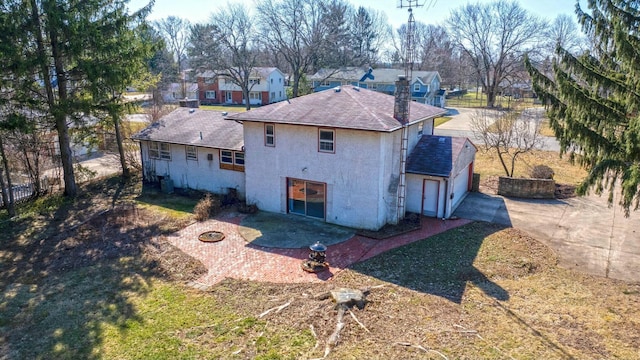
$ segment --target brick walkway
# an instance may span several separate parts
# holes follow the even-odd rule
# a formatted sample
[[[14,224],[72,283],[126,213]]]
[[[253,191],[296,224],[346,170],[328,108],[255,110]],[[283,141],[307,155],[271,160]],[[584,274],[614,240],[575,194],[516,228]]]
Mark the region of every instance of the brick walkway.
[[[330,269],[316,274],[307,273],[301,269],[301,262],[308,257],[309,249],[293,249],[271,248],[256,246],[246,242],[238,232],[238,226],[244,215],[230,214],[207,221],[195,223],[180,231],[167,237],[169,242],[203,263],[209,272],[190,285],[204,289],[226,278],[230,278],[278,283],[290,283],[319,282],[329,280],[351,264],[368,259],[388,250],[423,239],[470,222],[463,219],[444,221],[426,217],[422,219],[422,228],[414,231],[383,240],[376,240],[357,235],[344,242],[327,247],[327,260],[330,264]],[[211,229],[225,233],[225,239],[218,242],[206,243],[198,240],[198,235]]]

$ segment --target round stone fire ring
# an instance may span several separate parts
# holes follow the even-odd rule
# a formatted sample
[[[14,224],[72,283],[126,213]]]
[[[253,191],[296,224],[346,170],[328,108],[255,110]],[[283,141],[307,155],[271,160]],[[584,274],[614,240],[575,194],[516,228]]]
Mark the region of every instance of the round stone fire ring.
[[[203,242],[217,242],[222,240],[225,238],[225,234],[219,231],[207,231],[202,233],[198,236],[198,240],[202,241]]]

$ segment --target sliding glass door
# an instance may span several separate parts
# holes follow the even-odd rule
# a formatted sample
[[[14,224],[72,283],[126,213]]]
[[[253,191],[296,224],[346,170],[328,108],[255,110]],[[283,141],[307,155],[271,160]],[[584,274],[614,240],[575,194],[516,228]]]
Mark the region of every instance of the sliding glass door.
[[[325,185],[326,184],[296,179],[288,179],[287,184],[288,212],[323,219],[325,218]]]

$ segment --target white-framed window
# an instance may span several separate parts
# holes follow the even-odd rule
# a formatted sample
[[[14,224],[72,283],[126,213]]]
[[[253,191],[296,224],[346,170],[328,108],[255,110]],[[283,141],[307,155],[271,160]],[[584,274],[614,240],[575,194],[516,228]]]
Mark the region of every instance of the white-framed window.
[[[186,159],[189,160],[196,160],[197,162],[197,147],[195,146],[186,145],[185,147],[186,153]]]
[[[424,122],[420,122],[419,124],[418,122],[418,132],[417,134],[418,138],[421,138],[423,134],[423,130]]]
[[[223,169],[238,171],[244,171],[245,160],[244,153],[240,151],[220,150],[220,168]]]
[[[249,79],[249,85],[259,85],[260,83],[260,79]]]
[[[171,160],[170,144],[166,143],[159,142],[155,142],[151,141],[153,142],[149,142],[149,147],[148,152],[149,158],[154,159]]]
[[[205,98],[208,99],[216,99],[216,91],[205,91]]]
[[[370,83],[369,85],[369,89],[376,90],[377,88],[377,83]]]
[[[326,87],[331,86],[331,85],[330,81],[326,80],[325,80],[321,82],[320,85],[321,86]]]
[[[262,92],[250,92],[249,95],[249,99],[252,100],[261,100],[262,98]]]
[[[273,124],[265,124],[264,128],[265,136],[265,146],[275,147],[275,125]]]
[[[331,129],[319,129],[318,146],[319,152],[335,153],[335,130]]]
[[[273,84],[273,78],[270,79],[271,84]]]
[[[420,85],[419,83],[415,83],[414,86],[414,87],[413,91],[416,92],[420,91]]]
[[[275,92],[271,92],[271,99],[269,100],[274,101],[275,97]]]
[[[279,98],[282,98],[282,91],[279,91]]]

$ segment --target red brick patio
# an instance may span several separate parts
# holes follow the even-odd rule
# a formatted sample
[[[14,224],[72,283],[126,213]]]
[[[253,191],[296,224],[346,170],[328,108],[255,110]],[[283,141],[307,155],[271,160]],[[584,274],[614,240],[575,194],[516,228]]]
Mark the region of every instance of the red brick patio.
[[[468,223],[471,221],[462,219],[446,221],[423,217],[421,229],[393,237],[381,240],[372,239],[357,235],[344,242],[329,246],[327,252],[327,260],[330,264],[330,269],[316,274],[307,273],[301,269],[301,261],[308,257],[309,249],[286,249],[255,246],[245,241],[238,231],[238,226],[244,215],[229,214],[203,222],[195,223],[180,231],[167,237],[169,242],[203,263],[209,272],[193,283],[194,287],[205,288],[227,278],[283,283],[320,282],[329,280],[351,264],[368,259],[388,250],[411,243]],[[218,242],[200,242],[197,235],[210,230],[222,231],[225,235],[225,239]]]

